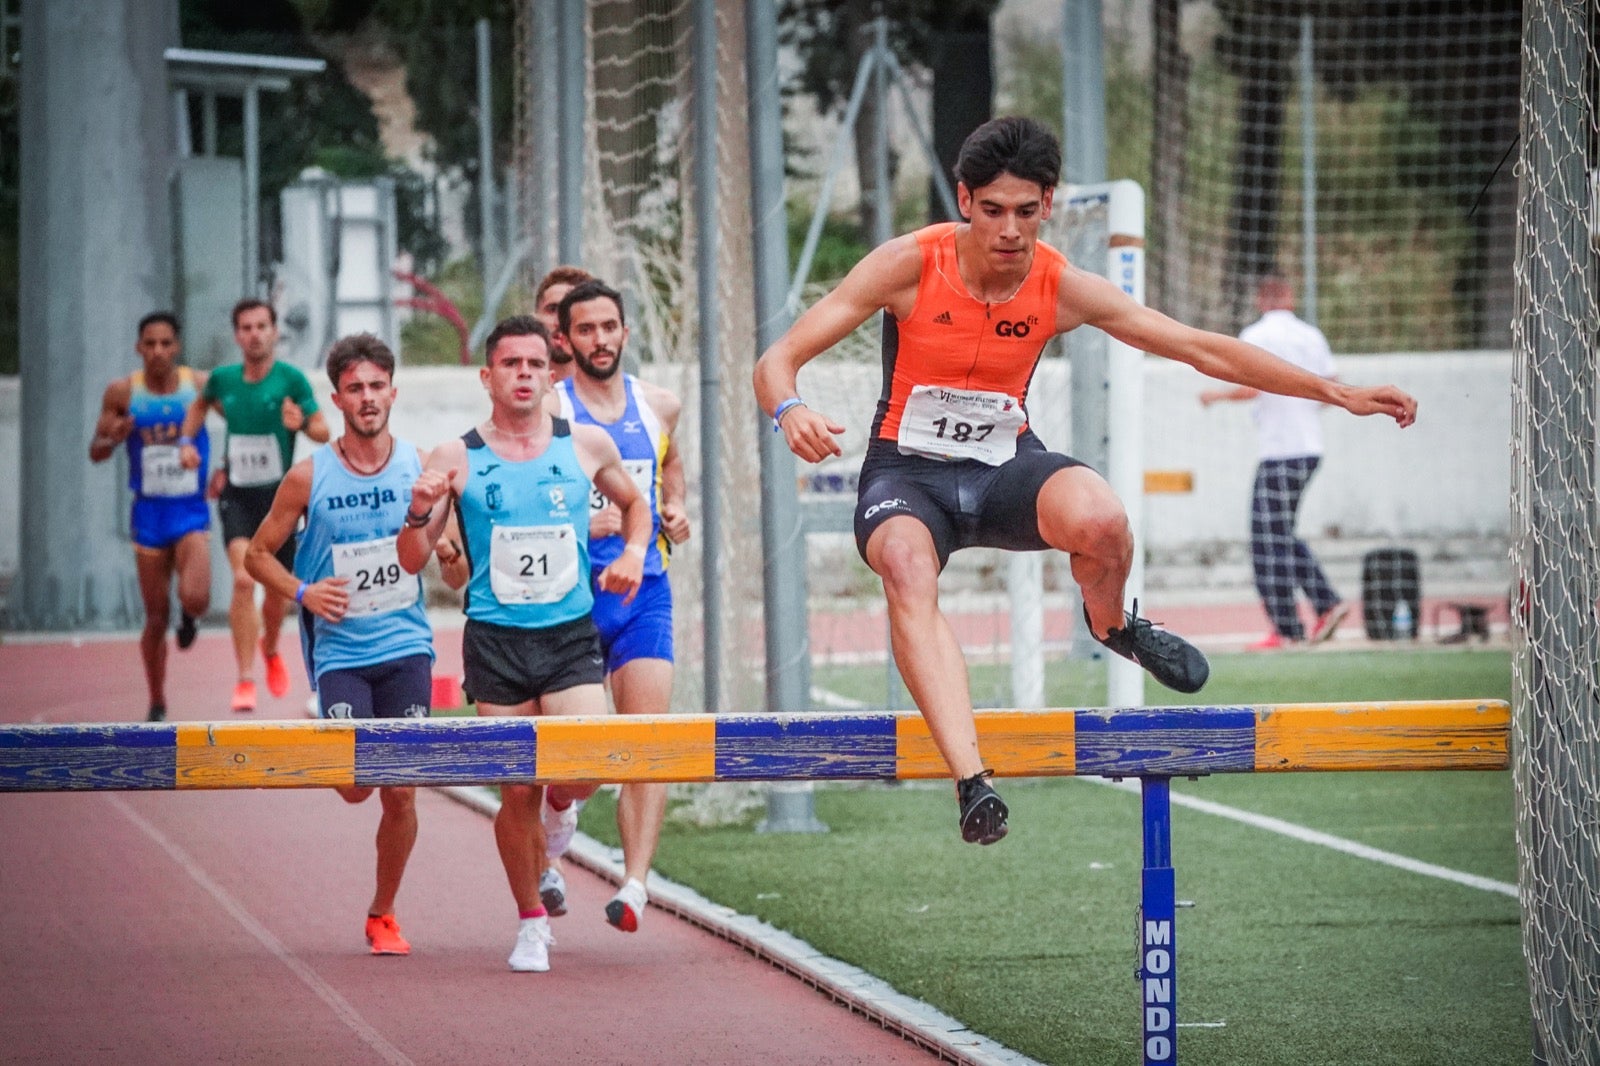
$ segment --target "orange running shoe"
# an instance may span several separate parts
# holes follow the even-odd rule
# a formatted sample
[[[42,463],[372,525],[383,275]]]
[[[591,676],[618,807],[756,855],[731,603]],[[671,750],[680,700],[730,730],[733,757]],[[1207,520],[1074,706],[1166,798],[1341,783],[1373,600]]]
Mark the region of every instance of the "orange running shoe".
[[[367,916],[365,930],[366,938],[371,947],[371,953],[375,955],[409,955],[410,945],[401,935],[395,915],[391,913],[380,916]]]
[[[281,655],[276,653],[268,653],[263,644],[262,653],[265,661],[267,686],[270,693],[275,697],[282,697],[287,693],[289,686],[289,676],[287,667]]]
[[[256,688],[254,680],[241,680],[236,683],[231,703],[231,710],[240,713],[254,712],[256,705]]]

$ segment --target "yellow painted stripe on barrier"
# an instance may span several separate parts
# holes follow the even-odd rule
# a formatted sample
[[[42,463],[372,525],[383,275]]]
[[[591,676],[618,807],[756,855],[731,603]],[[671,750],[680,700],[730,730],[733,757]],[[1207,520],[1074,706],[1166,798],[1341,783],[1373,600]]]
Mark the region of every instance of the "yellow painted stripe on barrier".
[[[630,715],[568,722],[559,717],[541,717],[537,727],[537,772],[540,778],[602,782],[615,781],[624,776],[628,781],[693,782],[714,780],[716,769],[715,719],[708,716],[660,715]]]
[[[1184,470],[1145,470],[1144,475],[1144,493],[1149,494],[1190,494],[1194,488],[1194,476],[1192,471]]]
[[[1507,769],[1510,706],[1502,701],[1421,701],[1366,704],[1284,705],[1258,711],[1255,767],[1257,771]]]
[[[977,732],[984,765],[1005,776],[1049,776],[1071,775],[1075,769],[1075,712],[1068,710],[1040,711],[1004,710],[982,712],[976,716]],[[896,721],[897,752],[896,769],[898,779],[934,779],[947,777],[951,774],[933,741],[926,722],[919,714],[902,714]]]
[[[288,721],[276,723],[205,723],[177,726],[175,789],[261,787],[315,787],[353,784],[355,779],[355,731],[349,726],[307,729],[309,723]]]

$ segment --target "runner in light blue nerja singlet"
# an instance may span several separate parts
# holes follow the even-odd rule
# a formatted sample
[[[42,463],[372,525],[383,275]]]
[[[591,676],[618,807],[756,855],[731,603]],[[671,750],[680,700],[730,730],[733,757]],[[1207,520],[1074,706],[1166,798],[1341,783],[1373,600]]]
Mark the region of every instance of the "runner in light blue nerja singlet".
[[[465,487],[456,501],[471,573],[466,592],[465,614],[471,620],[524,629],[544,629],[588,615],[592,607],[587,529],[591,483],[580,467],[567,419],[554,418],[551,443],[540,457],[519,462],[506,461],[489,448],[476,428],[463,435],[468,463]]]
[[[356,475],[341,462],[332,443],[321,446],[312,456],[312,481],[305,526],[294,558],[294,575],[308,584],[333,576],[348,577],[349,608],[343,619],[335,624],[302,610],[302,634],[308,674],[314,679],[331,670],[347,670],[417,655],[433,656],[432,632],[424,610],[421,577],[402,571],[394,548],[410,499],[410,489],[423,469],[417,447],[396,439],[393,455],[381,471],[369,476]]]

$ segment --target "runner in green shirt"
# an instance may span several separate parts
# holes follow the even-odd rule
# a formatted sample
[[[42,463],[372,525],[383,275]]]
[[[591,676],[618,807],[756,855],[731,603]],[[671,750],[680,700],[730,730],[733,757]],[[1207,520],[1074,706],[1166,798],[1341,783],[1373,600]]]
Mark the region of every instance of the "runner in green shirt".
[[[242,363],[216,368],[188,411],[182,429],[180,458],[185,466],[196,467],[200,457],[192,442],[210,409],[222,413],[228,432],[222,460],[211,482],[210,494],[216,498],[234,582],[229,616],[239,673],[230,707],[237,713],[255,710],[254,654],[258,641],[265,661],[268,690],[276,697],[286,694],[289,682],[288,670],[278,650],[279,635],[288,604],[282,596],[265,589],[259,619],[255,607],[255,583],[243,563],[251,537],[269,512],[280,480],[292,464],[295,435],[302,432],[316,443],[326,442],[330,435],[324,416],[318,409],[309,380],[298,368],[274,359],[278,332],[274,308],[259,299],[244,299],[232,312],[235,340],[243,355]],[[279,553],[280,561],[292,568],[295,543],[291,536]]]

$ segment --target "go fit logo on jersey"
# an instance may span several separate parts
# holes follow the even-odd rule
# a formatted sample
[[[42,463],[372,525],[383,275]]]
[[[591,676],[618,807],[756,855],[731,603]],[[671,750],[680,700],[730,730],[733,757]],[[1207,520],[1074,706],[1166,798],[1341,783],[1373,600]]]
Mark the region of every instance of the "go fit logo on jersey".
[[[1026,338],[1039,321],[1038,316],[1030,315],[1024,320],[1019,321],[1001,320],[995,324],[995,334],[1002,337]]]

